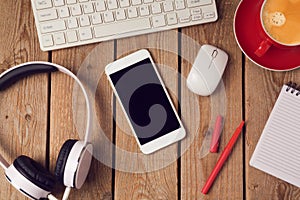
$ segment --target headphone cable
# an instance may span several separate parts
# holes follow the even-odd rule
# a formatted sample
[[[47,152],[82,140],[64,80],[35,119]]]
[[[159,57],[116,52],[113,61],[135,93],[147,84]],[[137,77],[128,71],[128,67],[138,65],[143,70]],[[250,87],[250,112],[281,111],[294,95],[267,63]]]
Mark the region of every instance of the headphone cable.
[[[66,187],[63,195],[62,200],[68,200],[69,195],[71,190],[71,187]],[[48,197],[49,200],[59,200],[51,194],[49,194]]]
[[[65,190],[65,192],[64,192],[62,200],[68,200],[69,195],[71,190],[71,187],[66,187]]]
[[[47,196],[49,200],[59,200],[51,194],[50,194]]]
[[[0,166],[5,170],[7,170],[8,166],[9,168],[9,163],[5,160],[1,154],[0,155]]]

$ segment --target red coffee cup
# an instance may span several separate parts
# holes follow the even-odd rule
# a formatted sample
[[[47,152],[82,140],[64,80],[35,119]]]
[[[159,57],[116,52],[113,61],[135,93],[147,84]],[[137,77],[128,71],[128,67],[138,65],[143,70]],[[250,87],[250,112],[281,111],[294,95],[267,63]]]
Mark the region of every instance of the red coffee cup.
[[[259,57],[254,53],[264,39],[266,34],[265,34],[263,29],[260,25],[260,11],[264,0],[257,0],[254,4],[253,0],[241,0],[236,9],[233,22],[233,30],[236,41],[238,45],[247,58],[258,66],[262,67],[262,68],[274,71],[286,71],[295,69],[300,67],[300,45],[292,47],[277,48],[273,44],[269,50],[263,56]],[[300,31],[297,32],[300,33]]]
[[[256,56],[261,57],[266,53],[271,46],[274,46],[278,48],[285,48],[294,47],[300,45],[300,43],[292,44],[288,44],[280,42],[271,36],[267,31],[264,25],[263,20],[263,16],[264,8],[266,4],[267,1],[269,1],[269,0],[265,0],[261,6],[260,11],[260,15],[259,19],[258,24],[257,24],[259,28],[260,36],[262,40],[259,45],[255,52],[254,52]],[[283,15],[281,16],[285,21],[284,15],[281,13],[279,12],[275,14],[278,14],[280,18],[280,15]],[[280,19],[281,18],[277,19],[280,20]]]

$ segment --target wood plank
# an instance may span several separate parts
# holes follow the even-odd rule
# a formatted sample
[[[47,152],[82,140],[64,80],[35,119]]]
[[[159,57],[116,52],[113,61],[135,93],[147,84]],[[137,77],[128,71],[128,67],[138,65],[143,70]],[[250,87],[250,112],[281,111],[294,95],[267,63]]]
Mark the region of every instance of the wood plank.
[[[0,139],[1,143],[0,151],[10,164],[19,155],[24,154],[45,165],[46,157],[47,121],[48,76],[44,74],[26,78],[16,83],[7,90],[1,93],[0,105],[1,109],[0,117],[1,125]],[[40,60],[47,61],[48,54],[40,50],[32,12],[31,9],[30,1],[19,1],[3,0],[0,5],[1,12],[0,15],[1,19],[0,30],[0,66],[1,72],[16,65],[27,61]],[[0,199],[28,199],[14,188],[6,181],[3,181],[1,186],[0,195]],[[2,180],[5,178],[2,173]]]
[[[72,138],[79,139],[78,134],[84,135],[84,128],[80,126],[76,128],[74,124],[77,123],[82,124],[85,128],[85,117],[83,117],[81,121],[73,121],[74,114],[79,114],[85,116],[85,105],[82,110],[76,110],[76,113],[72,112],[72,94],[74,81],[64,75],[64,74],[59,73],[51,75],[51,105],[50,128],[50,147],[51,145],[50,154],[51,167],[53,171],[54,169],[57,157],[60,149],[65,140]],[[91,63],[88,69],[89,77],[81,77],[83,83],[96,77],[100,77],[99,68],[103,69],[105,65],[113,61],[114,51],[114,45],[113,41],[92,45],[87,45],[53,52],[53,62],[60,64],[66,67],[76,74],[85,58],[97,47],[97,51],[98,55],[91,56]],[[70,197],[70,199],[112,199],[112,172],[111,168],[106,166],[95,159],[93,159],[91,169],[86,182],[80,190],[72,190]],[[97,88],[95,96],[95,102],[92,102],[92,106],[96,106],[97,118],[107,136],[111,141],[112,137],[112,125],[113,119],[112,115],[111,101],[112,91],[106,78],[102,77]],[[108,156],[112,156],[112,151],[106,151],[99,149],[99,144],[95,144],[94,153],[99,153],[100,150],[104,154],[108,154]],[[62,195],[62,188],[58,188],[56,192],[58,196]],[[93,132],[93,136],[97,136],[98,132]],[[94,125],[98,121],[93,121]],[[90,90],[86,88],[89,94]]]
[[[170,147],[175,154],[169,155],[156,154],[147,156],[136,156],[128,157],[126,152],[142,154],[139,149],[137,143],[130,130],[127,122],[118,102],[117,101],[116,118],[116,143],[117,147],[124,150],[125,154],[116,152],[116,165],[117,167],[123,163],[128,163],[126,168],[125,166],[122,171],[116,171],[115,178],[115,199],[168,199],[178,199],[177,192],[177,188],[178,184],[176,156],[177,152],[177,146],[176,144]],[[173,77],[166,71],[167,67],[176,71],[178,66],[177,55],[178,48],[177,43],[177,31],[169,31],[152,34],[139,36],[117,41],[117,56],[119,57],[143,48],[147,48],[150,52],[155,62],[167,66],[157,66],[160,74],[167,87],[171,85],[175,86],[175,96],[177,89],[177,76]],[[133,169],[129,167],[132,162],[133,167],[145,165],[146,168],[152,169],[161,162],[168,158],[172,159],[175,155],[174,162],[168,166],[160,170],[141,173],[140,174],[132,173]],[[163,51],[169,49],[176,54]],[[141,161],[144,158],[149,158],[146,162]],[[176,100],[174,97],[173,101],[176,105]]]
[[[282,199],[280,200],[289,199],[299,199],[300,195],[300,189],[272,176],[265,173],[250,166],[249,167],[249,162],[255,148],[271,111],[276,101],[283,84],[293,81],[299,84],[300,74],[300,70],[295,70],[288,72],[273,72],[260,68],[247,59],[246,61],[245,80],[245,91],[246,105],[245,109],[246,119],[248,123],[247,125],[245,149],[246,153],[245,157],[246,163],[246,195],[247,199]]]
[[[208,153],[207,147],[203,159],[200,151],[203,145],[208,143],[209,146],[210,141],[204,141],[207,129],[212,128],[217,114],[215,111],[222,110],[223,99],[221,94],[222,90],[218,90],[210,97],[199,97],[200,121],[196,121],[199,117],[196,112],[185,103],[180,104],[183,118],[187,127],[193,127],[195,123],[200,123],[200,126],[196,133],[192,132],[188,132],[188,134],[196,134],[194,141],[188,150],[181,158],[181,199],[243,199],[243,163],[242,136],[238,141],[229,159],[225,164],[207,196],[200,193],[220,154]],[[242,57],[234,38],[232,30],[232,21],[235,9],[239,1],[236,0],[229,3],[225,1],[217,1],[219,18],[217,22],[189,28],[182,29],[183,37],[181,50],[184,57],[195,58],[200,46],[204,44],[210,44],[218,47],[229,53],[229,60],[223,76],[223,81],[225,86],[226,98],[226,106],[225,124],[220,141],[220,146],[219,151],[222,151],[232,135],[235,129],[242,119],[242,113],[243,109],[242,102]],[[194,98],[186,86],[185,82],[194,59],[191,61],[182,60],[182,73],[185,78],[181,81],[182,89],[182,102],[189,102]],[[199,43],[199,47],[190,45],[188,36]],[[188,141],[183,141],[182,147],[186,146]]]

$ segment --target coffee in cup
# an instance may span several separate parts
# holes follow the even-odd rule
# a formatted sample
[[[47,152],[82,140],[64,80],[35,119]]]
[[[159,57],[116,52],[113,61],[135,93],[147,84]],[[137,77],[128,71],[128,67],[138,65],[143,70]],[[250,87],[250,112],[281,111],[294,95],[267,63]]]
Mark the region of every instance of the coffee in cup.
[[[262,19],[263,26],[270,37],[279,43],[286,45],[296,45],[300,44],[300,0],[267,0],[263,6],[261,15]]]
[[[268,50],[272,46],[276,46],[280,48],[291,47],[300,45],[300,0],[265,0],[261,8],[260,15],[260,20],[261,26],[264,31],[265,35],[262,42],[258,48],[255,52],[256,55],[260,57],[264,55]]]

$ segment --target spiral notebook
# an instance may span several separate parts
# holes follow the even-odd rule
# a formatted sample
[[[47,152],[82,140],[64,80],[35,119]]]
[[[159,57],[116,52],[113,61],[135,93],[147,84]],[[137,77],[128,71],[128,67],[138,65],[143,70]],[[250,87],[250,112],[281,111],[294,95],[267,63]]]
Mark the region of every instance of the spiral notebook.
[[[283,86],[278,98],[268,119],[261,136],[250,161],[250,165],[285,181],[298,187],[300,187],[300,95],[299,86],[297,90],[295,83],[290,83]]]

